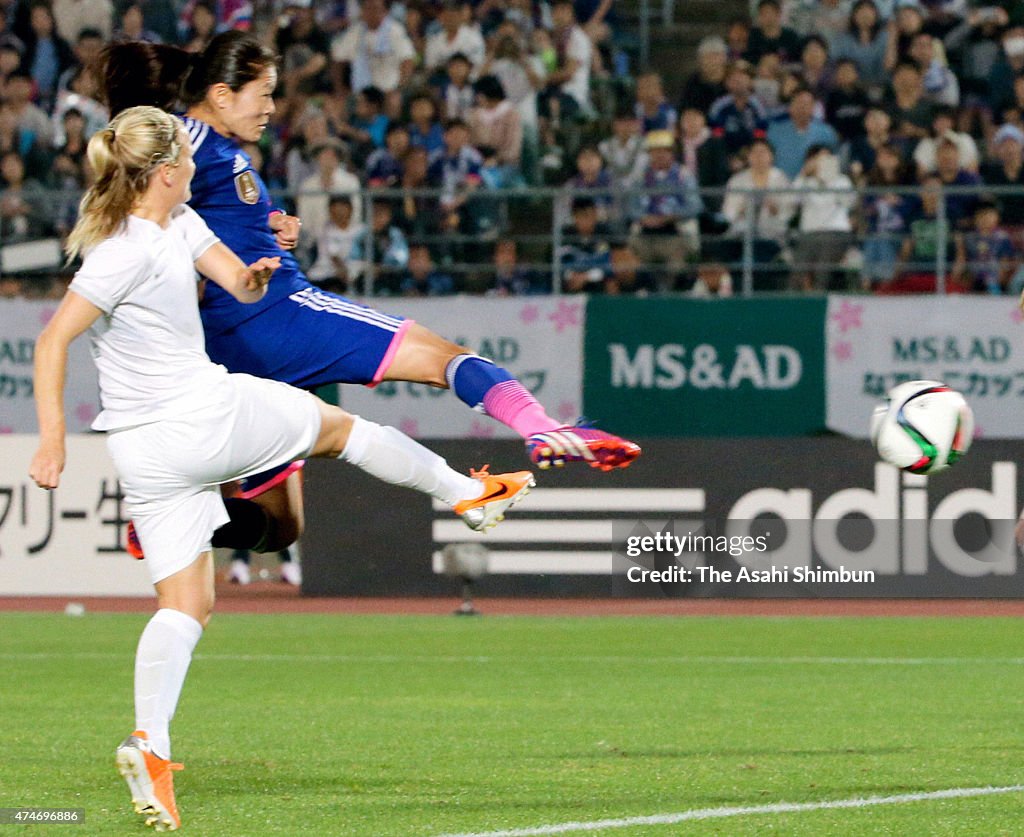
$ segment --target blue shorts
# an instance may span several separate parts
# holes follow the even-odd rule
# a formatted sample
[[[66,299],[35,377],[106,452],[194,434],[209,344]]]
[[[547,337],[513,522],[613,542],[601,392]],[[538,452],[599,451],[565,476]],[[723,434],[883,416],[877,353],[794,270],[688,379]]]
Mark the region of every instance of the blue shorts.
[[[296,292],[260,312],[257,316],[223,332],[206,334],[206,349],[211,359],[233,372],[241,372],[286,383],[306,390],[337,383],[377,385],[387,371],[412,320],[386,314],[339,296],[310,287]],[[297,468],[294,463],[248,478],[242,482],[241,497],[253,497],[280,483]]]
[[[375,385],[381,380],[393,360],[403,337],[414,321],[382,313],[340,296],[309,287],[296,292],[260,312],[252,318],[222,332],[207,328],[206,349],[213,362],[222,364],[231,372],[243,372],[259,377],[280,381],[306,390],[337,383]]]

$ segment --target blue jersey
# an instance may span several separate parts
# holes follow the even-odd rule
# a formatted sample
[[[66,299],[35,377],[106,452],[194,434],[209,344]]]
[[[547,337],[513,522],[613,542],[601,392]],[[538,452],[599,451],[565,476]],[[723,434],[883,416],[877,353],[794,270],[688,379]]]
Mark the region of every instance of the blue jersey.
[[[192,197],[189,203],[221,241],[248,265],[262,257],[281,257],[281,267],[274,273],[263,300],[249,304],[241,303],[214,283],[207,283],[201,313],[206,334],[218,334],[256,316],[269,307],[297,292],[310,287],[294,257],[279,247],[270,228],[268,216],[274,209],[269,193],[259,174],[253,169],[250,159],[235,141],[219,134],[204,122],[185,116],[184,121],[191,139],[196,170],[191,186]]]

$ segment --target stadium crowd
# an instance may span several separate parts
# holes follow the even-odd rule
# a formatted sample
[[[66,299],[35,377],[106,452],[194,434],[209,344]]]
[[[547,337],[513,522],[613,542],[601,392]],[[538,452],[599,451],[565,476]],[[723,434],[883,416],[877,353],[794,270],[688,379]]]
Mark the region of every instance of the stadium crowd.
[[[107,117],[91,67],[106,42],[121,39],[167,42],[200,52],[218,31],[246,28],[275,48],[281,58],[276,114],[260,143],[245,147],[267,182],[304,222],[298,257],[316,283],[338,292],[432,296],[464,291],[500,294],[682,291],[703,296],[729,295],[741,283],[742,262],[753,263],[753,290],[869,290],[881,293],[934,291],[941,262],[946,291],[1018,293],[1024,276],[1024,3],[982,4],[959,0],[752,0],[750,14],[700,42],[694,72],[673,92],[654,71],[631,72],[627,36],[617,27],[612,0],[360,0],[280,0],[254,4],[244,0],[0,0],[0,245],[64,237],[73,225],[80,191],[89,181],[85,144]],[[5,273],[0,297],[47,287]],[[560,188],[555,203],[509,189],[537,185]]]

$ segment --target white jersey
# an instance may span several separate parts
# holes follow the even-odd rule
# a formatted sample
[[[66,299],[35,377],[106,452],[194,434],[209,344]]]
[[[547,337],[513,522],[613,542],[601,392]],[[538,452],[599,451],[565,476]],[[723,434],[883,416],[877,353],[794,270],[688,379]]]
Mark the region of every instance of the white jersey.
[[[198,307],[195,260],[219,240],[192,209],[182,204],[173,210],[167,229],[131,214],[120,230],[89,251],[69,288],[104,312],[89,330],[92,352],[98,371],[102,411],[92,425],[94,430],[112,430],[141,425],[194,412],[208,400],[210,390],[224,380],[228,372],[208,359]]]

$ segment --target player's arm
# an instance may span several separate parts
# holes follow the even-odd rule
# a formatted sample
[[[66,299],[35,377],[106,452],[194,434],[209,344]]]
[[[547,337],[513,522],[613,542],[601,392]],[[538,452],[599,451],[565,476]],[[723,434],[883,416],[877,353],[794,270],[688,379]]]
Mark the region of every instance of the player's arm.
[[[30,477],[43,489],[57,488],[65,462],[65,419],[63,401],[68,353],[68,348],[72,341],[90,327],[104,312],[75,292],[69,289],[58,309],[36,342],[34,362],[34,394],[39,425],[39,444],[29,470]]]
[[[237,255],[221,242],[217,242],[205,250],[194,263],[198,271],[221,287],[241,302],[248,303],[259,301],[264,295],[272,274],[280,265],[280,257],[263,257],[247,267]]]

